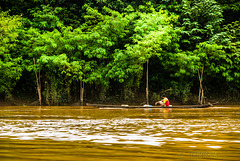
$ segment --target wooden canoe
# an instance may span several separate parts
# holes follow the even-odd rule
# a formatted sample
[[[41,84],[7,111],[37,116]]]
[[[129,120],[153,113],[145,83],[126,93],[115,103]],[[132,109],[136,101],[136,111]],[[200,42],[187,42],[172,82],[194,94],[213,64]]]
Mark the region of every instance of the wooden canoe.
[[[164,107],[152,105],[146,105],[142,106],[138,105],[114,105],[98,104],[93,104],[87,103],[87,106],[93,106],[99,108],[124,108],[129,109],[144,108],[204,108],[213,107],[211,106],[218,104],[216,103],[212,103],[214,104],[208,103],[210,104],[196,105],[188,105],[176,106],[172,106]]]

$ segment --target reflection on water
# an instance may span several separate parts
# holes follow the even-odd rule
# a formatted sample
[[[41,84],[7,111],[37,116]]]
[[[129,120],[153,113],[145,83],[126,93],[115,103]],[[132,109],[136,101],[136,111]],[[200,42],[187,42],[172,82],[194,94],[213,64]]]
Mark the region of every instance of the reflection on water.
[[[222,108],[218,107],[206,109],[95,109],[91,107],[73,107],[55,106],[51,107],[0,107],[0,158],[4,160],[109,160],[156,160],[160,159],[179,160],[215,160],[239,160],[240,156],[240,107],[232,107]]]

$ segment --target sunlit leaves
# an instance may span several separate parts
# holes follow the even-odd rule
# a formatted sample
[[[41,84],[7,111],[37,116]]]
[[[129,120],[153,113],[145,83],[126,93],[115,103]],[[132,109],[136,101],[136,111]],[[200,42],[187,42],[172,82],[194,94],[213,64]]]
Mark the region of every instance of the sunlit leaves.
[[[7,12],[1,12],[0,10],[0,55],[2,55],[6,52],[7,53],[17,44],[15,43],[17,36],[18,38],[18,33],[16,30],[20,25],[21,27],[21,19],[23,19],[19,16],[9,16]]]
[[[11,99],[11,92],[14,87],[15,86],[18,79],[20,79],[22,72],[22,68],[20,65],[21,60],[22,60],[21,56],[17,56],[12,52],[16,49],[14,49],[17,45],[17,39],[19,34],[17,30],[15,30],[21,26],[21,17],[19,16],[9,16],[7,12],[0,12],[0,76],[1,74],[0,82],[1,86],[0,87],[0,93],[5,95],[5,98],[10,99]]]
[[[157,55],[161,56],[161,54],[162,48],[166,48],[171,42],[173,38],[171,34],[172,33],[174,34],[175,31],[168,21],[172,18],[168,14],[161,11],[158,12],[148,13],[149,14],[143,13],[139,14],[140,18],[136,21],[134,29],[135,33],[132,38],[136,45],[132,45],[132,47],[129,47],[128,50],[132,50],[136,52],[140,52],[142,56],[138,56],[140,61],[145,59],[140,58],[142,57],[146,57],[145,61],[153,55]]]
[[[195,54],[199,56],[200,60],[200,66],[204,66],[205,70],[206,70],[206,74],[209,74],[213,76],[213,75],[222,72],[220,73],[224,73],[230,64],[227,62],[231,62],[231,61],[223,49],[223,46],[215,44],[210,44],[205,42],[203,43],[202,43],[197,46],[197,50],[194,51]],[[223,76],[228,76],[225,74],[223,74]]]

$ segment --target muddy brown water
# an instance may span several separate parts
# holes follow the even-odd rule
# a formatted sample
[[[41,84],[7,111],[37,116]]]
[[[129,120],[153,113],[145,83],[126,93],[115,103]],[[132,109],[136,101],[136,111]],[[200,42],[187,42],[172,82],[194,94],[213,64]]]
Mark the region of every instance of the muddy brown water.
[[[202,109],[98,109],[88,106],[83,107],[77,106],[52,106],[48,107],[26,106],[0,106],[0,160],[3,161],[73,161],[90,161],[97,160],[110,161],[127,160],[131,161],[174,160],[240,160],[240,106],[216,106],[212,108]]]

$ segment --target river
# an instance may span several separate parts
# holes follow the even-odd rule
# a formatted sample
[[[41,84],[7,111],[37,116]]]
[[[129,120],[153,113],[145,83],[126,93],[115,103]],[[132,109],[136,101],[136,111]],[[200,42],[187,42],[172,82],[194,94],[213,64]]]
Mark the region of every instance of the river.
[[[44,106],[40,107],[34,106],[0,106],[0,161],[94,161],[121,161],[125,160],[130,161],[181,160],[224,160],[229,161],[240,160],[240,106],[217,106],[212,108],[200,109],[98,109],[88,106],[83,107],[77,106]]]

